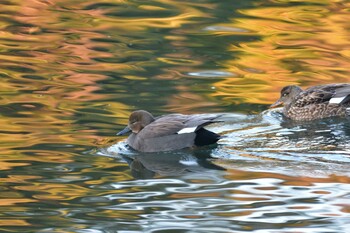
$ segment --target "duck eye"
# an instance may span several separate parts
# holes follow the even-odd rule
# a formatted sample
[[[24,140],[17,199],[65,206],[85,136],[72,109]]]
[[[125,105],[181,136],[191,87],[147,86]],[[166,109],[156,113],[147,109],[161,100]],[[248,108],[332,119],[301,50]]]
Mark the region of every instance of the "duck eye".
[[[283,93],[282,97],[283,96],[286,96],[290,93]]]

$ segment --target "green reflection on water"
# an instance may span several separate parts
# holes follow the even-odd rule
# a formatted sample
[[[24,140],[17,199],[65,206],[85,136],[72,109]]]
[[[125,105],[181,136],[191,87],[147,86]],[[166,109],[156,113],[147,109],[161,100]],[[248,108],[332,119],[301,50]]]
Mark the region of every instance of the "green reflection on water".
[[[128,115],[135,109],[146,109],[157,115],[172,112],[190,113],[201,112],[230,112],[259,113],[275,100],[281,87],[287,84],[301,84],[305,86],[333,82],[349,82],[350,52],[349,3],[345,1],[276,1],[146,1],[71,1],[14,0],[0,2],[0,118],[1,172],[0,231],[11,231],[74,232],[92,229],[117,229],[144,230],[147,224],[161,228],[175,220],[188,224],[189,228],[208,226],[204,222],[217,224],[217,215],[223,222],[223,231],[250,229],[291,229],[302,232],[317,226],[330,226],[338,232],[349,213],[347,195],[341,193],[329,202],[316,192],[326,194],[336,187],[350,182],[348,174],[328,176],[323,178],[284,175],[282,171],[270,167],[261,172],[249,171],[249,162],[228,168],[226,173],[215,172],[209,177],[174,178],[171,183],[158,174],[154,180],[160,180],[160,186],[146,180],[144,185],[135,182],[127,163],[119,157],[111,158],[97,156],[92,150],[119,142],[125,138],[115,138],[115,133],[126,124]],[[252,203],[245,203],[247,199],[235,197],[241,190],[226,191],[236,185],[245,190],[245,184],[231,184],[236,180],[251,183],[251,179],[266,179],[279,179],[287,183],[281,192],[300,206],[288,206],[287,199],[280,202],[266,201],[266,196],[252,191],[243,193],[250,196]],[[277,213],[276,219],[285,216],[289,218],[305,214],[305,219],[272,224],[265,212],[259,208],[259,199],[266,205],[284,209],[285,213]],[[256,150],[276,141],[274,129],[251,138],[241,133],[249,143],[244,145]],[[340,143],[342,134],[335,140],[324,140],[329,151],[346,161],[346,146]],[[231,138],[233,145],[222,145],[230,163],[225,160],[219,162],[231,165],[230,156],[244,157],[245,148]],[[306,204],[287,188],[291,185],[310,188],[311,195],[316,205]],[[289,153],[267,149],[268,158],[293,158]],[[262,223],[251,223],[250,213],[263,214]],[[248,125],[244,131],[263,129],[260,122],[255,125]],[[318,209],[317,200],[324,202],[329,211]],[[329,188],[319,187],[312,189],[314,183],[328,184]],[[281,185],[270,183],[267,188],[278,190]],[[248,217],[238,222],[234,218],[239,216]],[[154,221],[168,215],[170,220]],[[207,187],[208,181],[220,186]],[[239,156],[231,151],[243,150]],[[313,143],[320,140],[311,136]],[[307,144],[306,135],[301,142]],[[316,156],[320,161],[326,158]],[[178,204],[184,209],[176,209]],[[203,222],[195,222],[202,217]],[[178,224],[174,229],[182,229]],[[222,205],[221,199],[228,205]],[[239,131],[235,137],[240,138]]]

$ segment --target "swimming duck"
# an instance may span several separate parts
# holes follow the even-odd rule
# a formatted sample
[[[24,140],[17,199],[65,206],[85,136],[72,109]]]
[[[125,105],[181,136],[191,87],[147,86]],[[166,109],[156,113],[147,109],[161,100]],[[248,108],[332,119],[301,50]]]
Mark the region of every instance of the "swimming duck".
[[[212,123],[223,121],[219,118],[225,114],[195,114],[191,115],[175,114],[164,115],[156,118],[149,112],[142,110],[138,110],[131,113],[129,120],[128,126],[117,134],[118,136],[132,132],[127,140],[128,145],[137,151],[146,152],[152,152],[167,151],[196,146],[203,146],[216,143],[221,137],[221,136],[204,128],[203,127]]]
[[[285,86],[281,91],[281,97],[270,107],[276,107],[282,104],[284,105],[283,112],[284,116],[293,120],[303,121],[312,120],[330,117],[340,116],[342,117],[350,115],[350,84],[344,83],[339,84],[332,84],[313,86],[303,91],[300,87],[295,85]]]

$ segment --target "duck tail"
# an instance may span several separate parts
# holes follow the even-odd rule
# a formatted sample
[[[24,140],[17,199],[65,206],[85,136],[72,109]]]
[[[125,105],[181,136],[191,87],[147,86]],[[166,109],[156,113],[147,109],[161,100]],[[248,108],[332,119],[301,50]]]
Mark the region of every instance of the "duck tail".
[[[200,128],[200,129],[196,131],[195,144],[197,146],[203,146],[213,144],[217,142],[220,138],[221,136],[211,131],[207,130],[203,128]]]
[[[339,103],[340,105],[349,103],[350,101],[350,94],[348,95]]]

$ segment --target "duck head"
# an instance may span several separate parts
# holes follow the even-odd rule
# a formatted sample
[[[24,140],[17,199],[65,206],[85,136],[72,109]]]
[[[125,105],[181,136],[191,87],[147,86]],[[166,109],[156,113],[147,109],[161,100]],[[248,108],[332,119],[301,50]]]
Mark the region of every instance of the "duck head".
[[[119,136],[124,135],[130,132],[132,132],[136,134],[140,132],[143,128],[154,121],[154,118],[152,114],[146,111],[142,110],[138,110],[133,112],[132,112],[129,118],[128,126],[126,127],[121,131],[116,134]]]
[[[270,106],[270,108],[276,107],[282,105],[289,105],[302,91],[302,90],[299,86],[293,85],[288,85],[290,86],[286,86],[281,90],[281,94],[280,97],[275,103]]]

